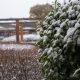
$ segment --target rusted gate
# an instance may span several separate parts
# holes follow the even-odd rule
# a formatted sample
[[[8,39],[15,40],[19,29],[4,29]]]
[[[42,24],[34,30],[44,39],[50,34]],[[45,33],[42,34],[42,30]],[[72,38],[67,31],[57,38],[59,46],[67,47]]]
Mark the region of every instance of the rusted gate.
[[[19,43],[23,41],[23,29],[19,22],[19,20],[16,20],[16,42]]]
[[[18,43],[23,42],[23,26],[21,25],[21,21],[25,21],[24,20],[28,21],[32,21],[37,22],[38,20],[39,19],[27,18],[11,18],[7,19],[0,19],[0,23],[2,21],[15,21],[16,31],[16,42]]]

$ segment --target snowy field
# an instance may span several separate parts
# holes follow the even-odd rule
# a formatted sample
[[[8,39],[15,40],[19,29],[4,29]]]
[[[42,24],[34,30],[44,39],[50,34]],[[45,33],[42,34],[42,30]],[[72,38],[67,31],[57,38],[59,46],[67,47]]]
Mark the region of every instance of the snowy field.
[[[36,41],[41,37],[39,35],[35,34],[26,34],[28,35],[24,35],[23,38],[24,41],[29,41],[27,42],[32,41],[30,42],[35,41]],[[9,37],[3,38],[2,42],[10,42],[8,41],[12,42],[15,42],[16,40],[16,36],[14,35],[15,36],[11,36]]]
[[[0,49],[5,50],[20,50],[29,49],[33,49],[35,47],[33,45],[23,44],[0,44]]]

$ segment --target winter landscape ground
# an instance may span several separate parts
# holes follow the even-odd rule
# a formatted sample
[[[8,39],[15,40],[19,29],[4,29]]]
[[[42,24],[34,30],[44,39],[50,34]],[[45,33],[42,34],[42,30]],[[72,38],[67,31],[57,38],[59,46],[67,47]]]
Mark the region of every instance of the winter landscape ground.
[[[23,45],[25,44],[0,44],[0,80],[41,80],[42,78],[41,72],[40,65],[38,61],[39,54],[38,53],[38,48],[37,50],[36,46],[27,44]]]

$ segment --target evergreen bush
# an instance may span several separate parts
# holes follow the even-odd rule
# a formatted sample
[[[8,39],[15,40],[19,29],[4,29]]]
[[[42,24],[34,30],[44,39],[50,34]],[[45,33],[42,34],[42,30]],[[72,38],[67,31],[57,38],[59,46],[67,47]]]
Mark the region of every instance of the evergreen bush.
[[[80,80],[80,0],[76,0],[74,1],[70,1],[69,3],[62,6],[58,6],[60,7],[56,8],[56,11],[50,12],[49,15],[48,15],[43,23],[42,28],[40,30],[40,35],[41,37],[39,41],[38,40],[38,45],[40,49],[40,51],[39,51],[41,54],[40,61],[42,64],[42,70],[44,74],[45,77],[44,80]]]

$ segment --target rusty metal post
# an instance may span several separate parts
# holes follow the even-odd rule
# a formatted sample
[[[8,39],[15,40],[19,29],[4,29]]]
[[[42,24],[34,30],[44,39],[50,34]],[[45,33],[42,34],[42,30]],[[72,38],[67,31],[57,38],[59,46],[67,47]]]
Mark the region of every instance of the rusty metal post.
[[[22,26],[19,26],[19,31],[20,37],[20,41],[23,42],[23,30]]]
[[[16,20],[16,42],[19,43],[20,42],[19,39],[19,20]]]

